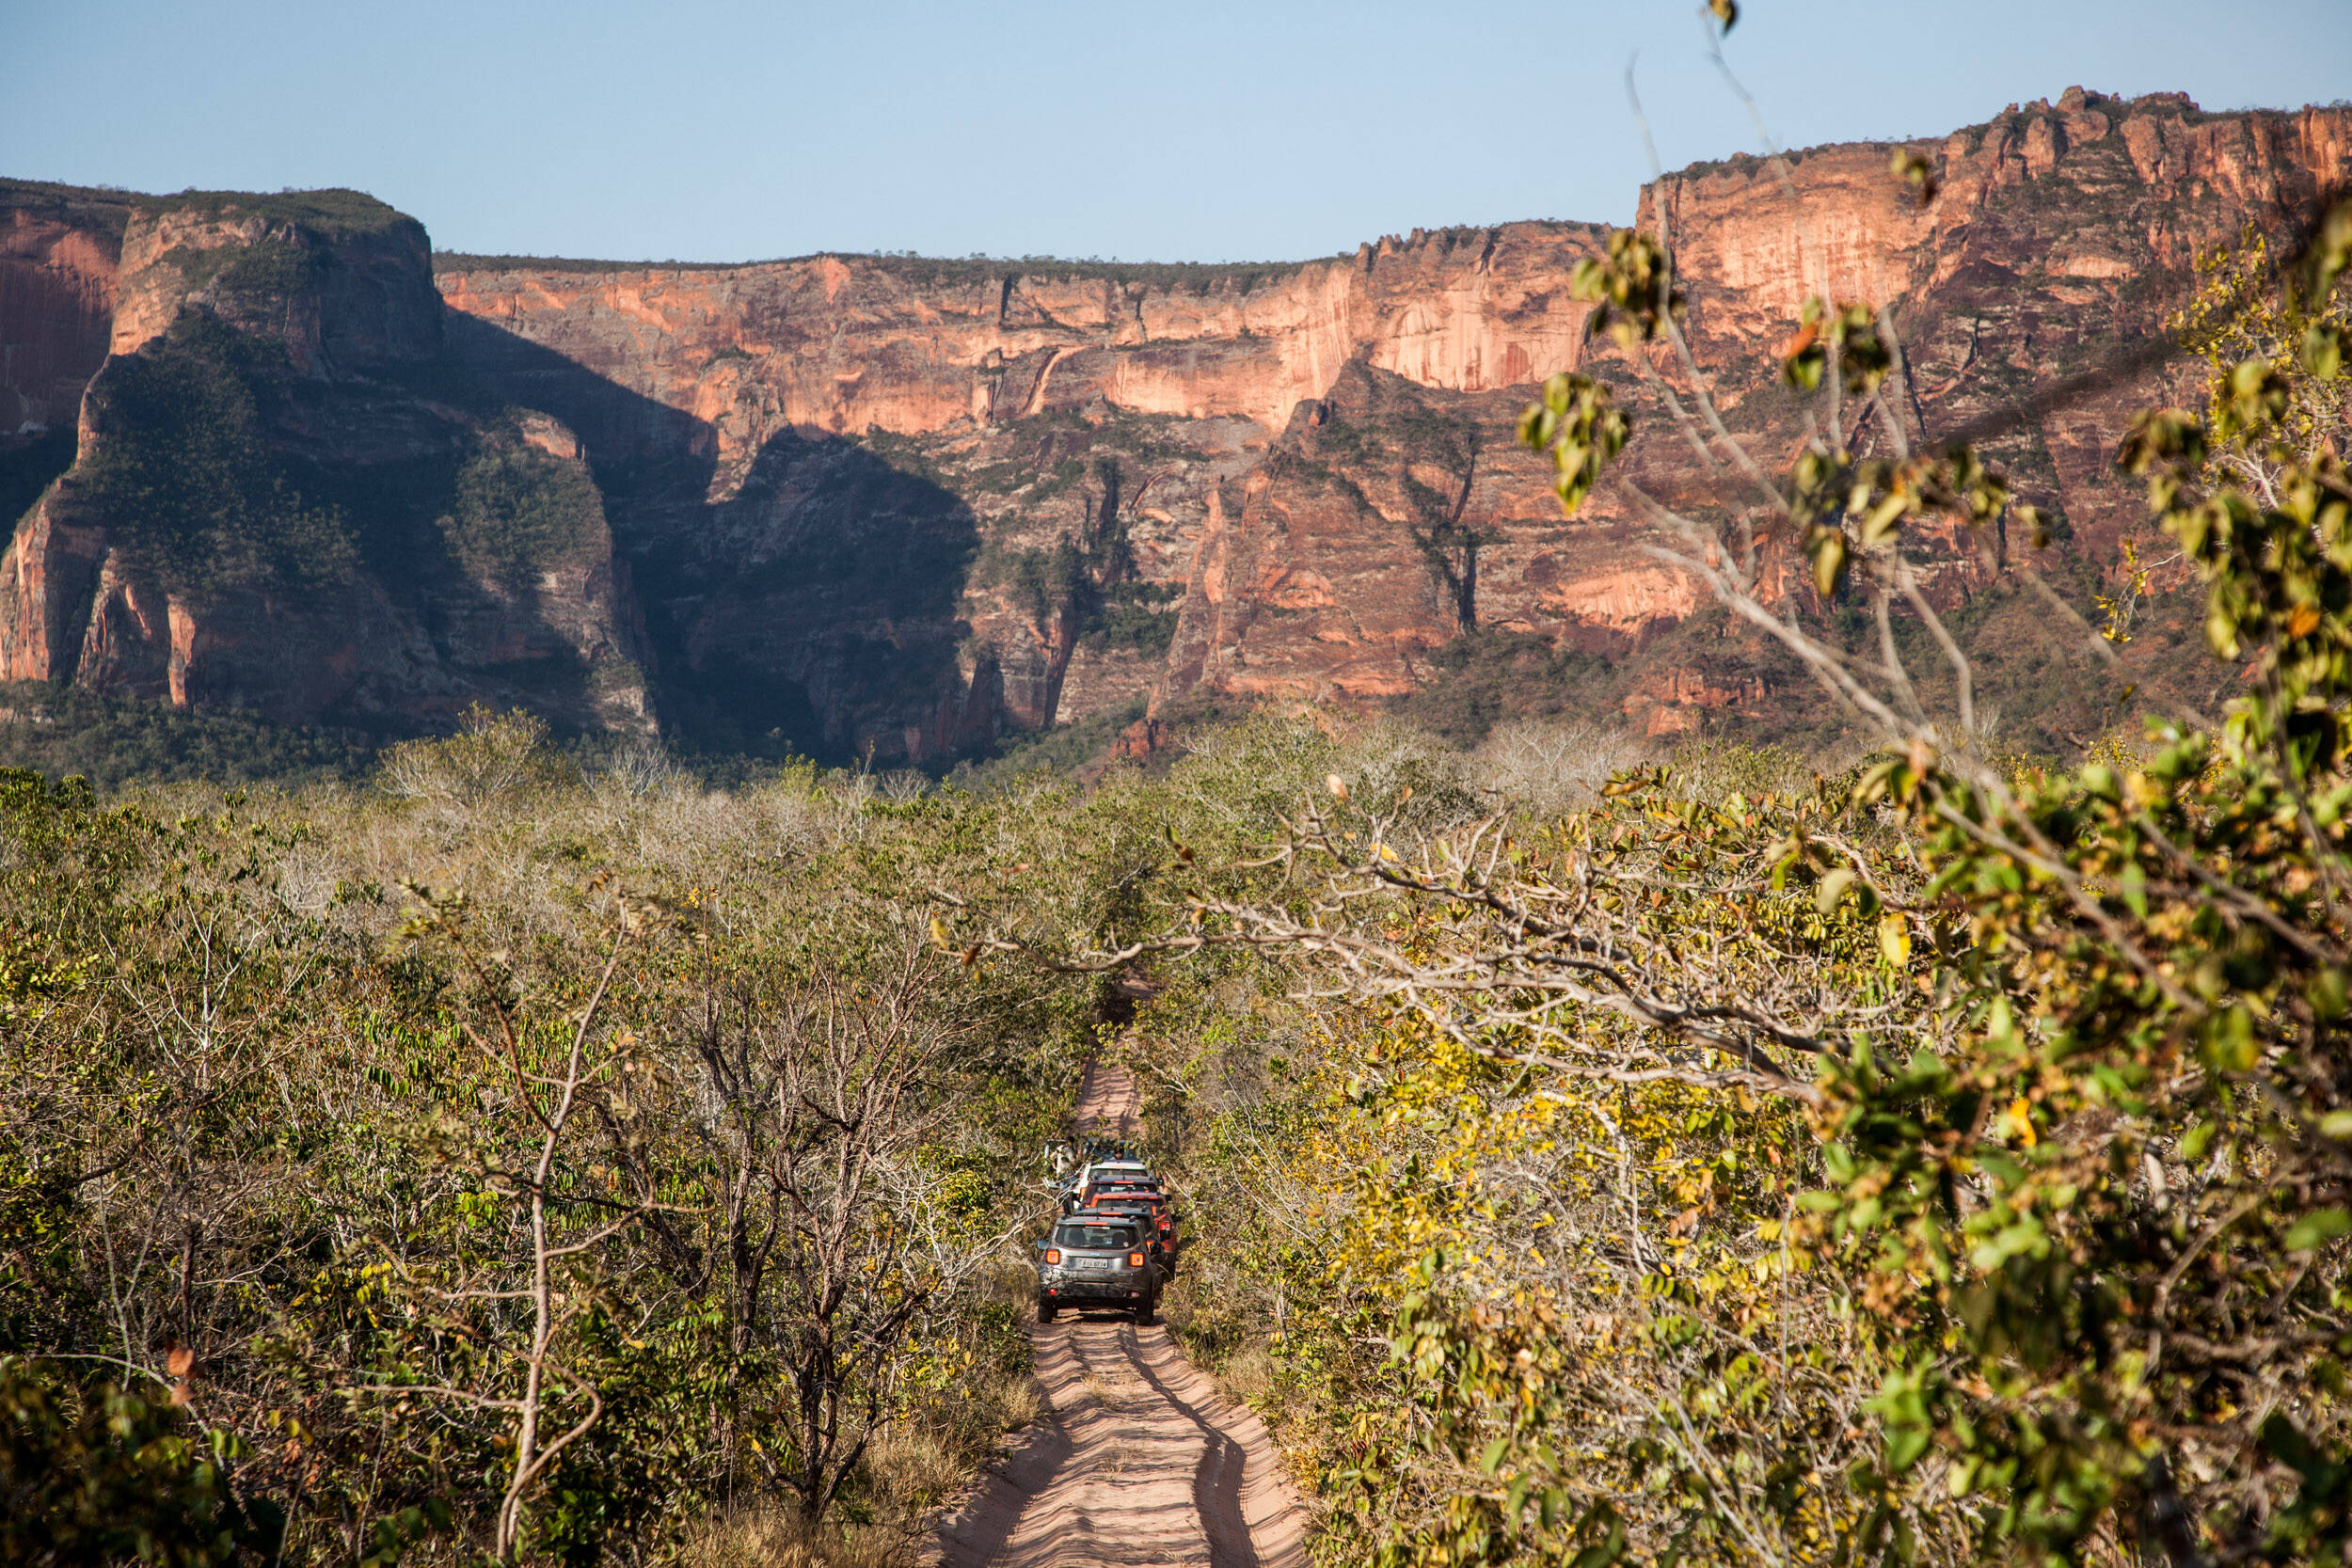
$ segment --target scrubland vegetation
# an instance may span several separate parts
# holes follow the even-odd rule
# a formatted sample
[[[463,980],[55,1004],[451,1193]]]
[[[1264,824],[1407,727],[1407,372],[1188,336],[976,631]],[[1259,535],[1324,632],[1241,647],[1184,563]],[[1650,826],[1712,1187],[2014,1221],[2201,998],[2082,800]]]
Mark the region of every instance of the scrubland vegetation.
[[[1396,752],[1236,769],[1285,788],[1282,830],[1245,861],[1179,843],[1190,924],[1103,959],[1191,964],[1142,1021],[1161,1073],[1154,1122],[1221,1221],[1221,1243],[1168,1312],[1238,1390],[1259,1392],[1319,1487],[1327,1560],[1426,1563],[2342,1560],[2351,1545],[2352,1058],[2346,1052],[2352,526],[2340,277],[2352,262],[2352,209],[2339,208],[2284,265],[2254,240],[2202,263],[2199,296],[2171,325],[2208,369],[2202,410],[2145,413],[2120,447],[2156,523],[2202,581],[2211,650],[2244,672],[2223,715],[2160,714],[2068,761],[2004,753],[1971,700],[1970,671],[1915,576],[1914,529],[2037,520],[1965,447],[1911,451],[1885,400],[1902,359],[1888,313],[1814,302],[1787,350],[1790,383],[1826,393],[1820,433],[1783,482],[1690,430],[1727,504],[1712,522],[1645,499],[1676,562],[1793,657],[1881,747],[1850,762],[1724,750],[1618,771],[1600,747],[1507,736],[1500,815]],[[1651,344],[1679,350],[1679,302],[1662,245],[1623,233],[1578,278],[1624,354],[1648,374]],[[1626,429],[1604,384],[1560,375],[1525,417],[1521,438],[1554,453],[1566,506],[1598,483]],[[1762,536],[1799,542],[1821,599],[1864,610],[1875,639],[1763,602],[1756,566]],[[1322,1006],[1274,1005],[1233,957],[1281,957]],[[1898,612],[1950,667],[1932,703],[1892,628]],[[1865,407],[1883,417],[1868,447],[1842,446]],[[2112,638],[2075,619],[2094,669]]]
[[[818,1560],[901,1560],[924,1514],[968,1480],[994,1437],[1035,1414],[1019,1323],[1031,1289],[1025,1244],[1082,1059],[1122,1016],[1104,981],[943,946],[946,922],[1113,945],[1165,927],[1168,829],[1235,856],[1278,831],[1295,789],[1338,767],[1415,778],[1449,820],[1474,814],[1476,765],[1400,731],[1337,738],[1301,721],[1265,720],[1232,732],[1156,784],[1123,770],[1089,794],[1041,776],[977,796],[919,778],[795,771],[754,789],[710,790],[648,750],[580,768],[528,716],[476,713],[456,736],[393,746],[362,784],[90,787],[19,770],[0,781],[5,830],[5,1273],[0,1273],[6,1483],[17,1547],[181,1561],[685,1554],[712,1562],[797,1549]],[[1256,996],[1280,974],[1254,963],[1232,972]],[[1516,751],[1497,757],[1496,779],[1526,776]]]
[[[968,877],[1009,842],[1016,802],[952,807],[807,776],[736,798],[701,791],[642,757],[579,777],[526,721],[479,719],[460,736],[393,751],[374,786],[243,793],[162,788],[102,802],[81,785],[7,776],[5,1230],[5,1408],[9,1528],[78,1560],[146,1553],[172,1560],[643,1554],[735,1510],[825,1519],[894,1538],[1027,1405],[1025,1354],[999,1259],[1089,1032],[1087,991],[1015,974],[973,979],[931,944],[919,902],[931,877]]]
[[[363,781],[254,787],[0,780],[0,1556],[42,1560],[898,1562],[1000,1434],[1034,1415],[1020,1324],[1045,1177],[1087,1053],[1120,1049],[1148,1082],[1146,1141],[1194,1222],[1166,1319],[1230,1392],[1265,1409],[1318,1510],[1317,1556],[1331,1564],[2322,1562],[2352,1554],[2352,484],[2343,466],[2352,208],[2337,208],[2297,254],[2212,257],[2175,330],[2210,372],[2195,411],[2151,410],[2122,441],[2157,531],[2201,583],[2211,651],[2244,671],[2223,713],[2158,713],[2068,759],[2007,752],[1916,566],[1936,539],[2008,526],[2016,591],[2039,594],[2032,512],[1966,447],[1906,444],[1896,321],[1867,304],[1815,302],[1785,351],[1787,381],[1823,408],[1789,473],[1762,475],[1693,391],[1685,434],[1723,504],[1695,518],[1639,496],[1667,555],[1807,672],[1872,744],[1837,757],[1698,743],[1664,755],[1611,732],[1523,721],[1462,752],[1398,723],[1262,715],[1204,734],[1158,777],[1118,767],[1091,786],[992,771],[982,789],[802,768],[723,792],[641,751],[580,767],[518,714],[390,749]],[[1665,244],[1623,231],[1576,278],[1631,374],[1689,363]],[[1627,430],[1604,381],[1557,376],[1521,426],[1577,505],[1608,474]],[[1764,599],[1760,561],[1802,551],[1826,614]],[[2116,628],[2072,623],[2097,671]]]

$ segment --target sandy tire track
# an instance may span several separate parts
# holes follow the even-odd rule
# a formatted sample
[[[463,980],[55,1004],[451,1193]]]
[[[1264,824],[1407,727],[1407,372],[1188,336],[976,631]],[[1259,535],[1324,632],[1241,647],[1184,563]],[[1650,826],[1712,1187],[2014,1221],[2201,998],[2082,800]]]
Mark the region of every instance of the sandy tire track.
[[[1304,1511],[1264,1423],[1253,1412],[1225,1401],[1209,1378],[1185,1361],[1167,1328],[1066,1311],[1063,1323],[1031,1325],[1033,1366],[1047,1413],[998,1458],[979,1488],[939,1528],[934,1563],[958,1568],[1305,1568]],[[1091,1064],[1078,1100],[1078,1132],[1133,1137],[1139,1129],[1139,1098],[1131,1073],[1114,1063]]]
[[[1141,1132],[1140,1095],[1131,1071],[1124,1066],[1098,1058],[1091,1062],[1082,1083],[1073,1121],[1080,1138],[1091,1135],[1135,1138]]]

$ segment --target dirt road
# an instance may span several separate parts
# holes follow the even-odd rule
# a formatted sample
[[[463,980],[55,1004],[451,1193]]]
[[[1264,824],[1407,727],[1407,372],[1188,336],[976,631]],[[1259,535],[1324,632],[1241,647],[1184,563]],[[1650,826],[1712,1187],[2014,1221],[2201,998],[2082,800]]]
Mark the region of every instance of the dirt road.
[[[980,1490],[941,1528],[939,1562],[955,1568],[1304,1568],[1303,1509],[1262,1420],[1221,1398],[1209,1379],[1184,1360],[1165,1326],[1141,1327],[1104,1317],[1069,1319],[1031,1328],[1034,1366],[1049,1412],[999,1461]],[[1140,1129],[1136,1084],[1122,1067],[1097,1061],[1081,1089],[1078,1132],[1130,1136]]]
[[[1073,1122],[1079,1136],[1136,1137],[1141,1131],[1141,1103],[1139,1091],[1128,1068],[1097,1058],[1090,1064],[1080,1088]]]

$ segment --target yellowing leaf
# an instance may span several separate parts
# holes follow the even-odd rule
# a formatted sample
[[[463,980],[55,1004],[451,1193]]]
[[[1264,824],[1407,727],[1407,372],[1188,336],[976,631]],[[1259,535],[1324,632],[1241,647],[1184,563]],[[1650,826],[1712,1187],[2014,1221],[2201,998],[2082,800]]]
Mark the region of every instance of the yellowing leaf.
[[[1847,546],[1842,534],[1831,532],[1815,547],[1812,560],[1817,589],[1823,600],[1833,597],[1844,574],[1847,556]]]
[[[1911,938],[1907,920],[1899,912],[1890,911],[1882,918],[1878,927],[1880,948],[1891,965],[1899,968],[1907,964],[1911,951]]]

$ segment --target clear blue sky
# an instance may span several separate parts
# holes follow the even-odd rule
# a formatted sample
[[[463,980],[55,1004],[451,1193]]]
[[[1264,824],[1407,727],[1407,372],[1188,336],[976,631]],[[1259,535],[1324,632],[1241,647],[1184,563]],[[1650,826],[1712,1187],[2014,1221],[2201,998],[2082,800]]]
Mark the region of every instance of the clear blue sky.
[[[1415,227],[1540,216],[1627,221],[1645,165],[1620,81],[1632,53],[1666,166],[1755,148],[1745,117],[1704,58],[1694,5],[1679,0],[1563,0],[1554,4],[1122,3],[620,0],[0,0],[0,173],[151,190],[358,186],[421,218],[442,249],[628,258],[735,260],[843,249],[1209,261],[1307,258]],[[2112,92],[2185,89],[2207,108],[2296,105],[2352,93],[2352,0],[1750,0],[1727,50],[1784,144],[1939,134],[2075,83]]]

